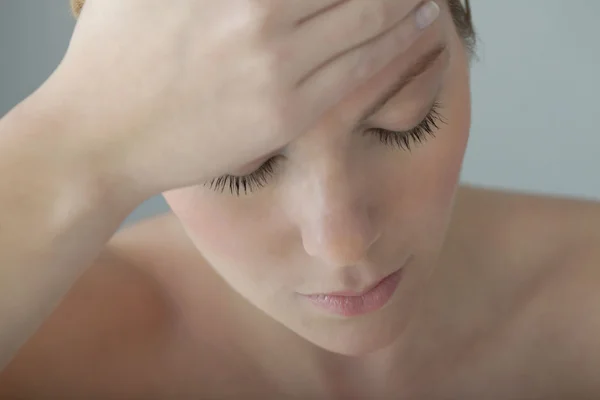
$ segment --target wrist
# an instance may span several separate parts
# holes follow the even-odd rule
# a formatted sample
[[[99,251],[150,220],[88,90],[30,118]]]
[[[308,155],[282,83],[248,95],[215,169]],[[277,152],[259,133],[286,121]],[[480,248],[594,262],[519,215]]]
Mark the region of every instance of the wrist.
[[[43,86],[7,115],[8,123],[18,128],[8,130],[9,134],[3,144],[13,148],[20,160],[23,169],[31,168],[47,180],[47,184],[60,188],[60,196],[66,205],[72,204],[74,208],[88,208],[109,213],[116,218],[124,218],[148,197],[121,169],[118,155],[113,152],[104,137],[110,136],[111,132],[102,131],[108,127],[93,118],[90,111],[83,109],[73,101],[56,95]]]

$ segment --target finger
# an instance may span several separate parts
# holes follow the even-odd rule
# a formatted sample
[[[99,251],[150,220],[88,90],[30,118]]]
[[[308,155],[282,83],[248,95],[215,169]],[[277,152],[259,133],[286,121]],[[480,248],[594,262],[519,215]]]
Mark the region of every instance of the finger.
[[[321,15],[322,14],[332,10],[342,4],[352,0],[297,0],[293,1],[285,0],[271,0],[277,4],[273,5],[277,7],[281,6],[281,10],[279,13],[282,21],[289,25],[297,26],[309,21]],[[366,2],[370,0],[362,0]]]
[[[397,0],[352,0],[347,1],[332,9],[300,25],[293,34],[288,49],[294,60],[289,60],[288,66],[295,69],[287,76],[304,76],[344,53],[349,51],[381,35],[407,17],[407,16],[420,0],[401,1]]]
[[[317,71],[301,82],[298,88],[301,104],[310,104],[313,112],[322,113],[342,100],[345,96],[384,68],[397,57],[408,50],[424,31],[424,26],[430,26],[432,22],[436,20],[440,12],[439,6],[431,1],[413,12],[399,24],[381,36],[364,45],[344,54]]]
[[[297,27],[310,21],[343,5],[343,4],[354,0],[330,0],[326,1],[322,0],[309,0],[305,1],[299,1],[296,7],[298,8],[295,14],[294,22]]]

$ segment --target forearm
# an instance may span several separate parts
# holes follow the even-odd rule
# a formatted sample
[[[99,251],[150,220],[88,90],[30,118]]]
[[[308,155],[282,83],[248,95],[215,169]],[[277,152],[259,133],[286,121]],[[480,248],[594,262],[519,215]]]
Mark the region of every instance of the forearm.
[[[122,221],[138,202],[131,196],[122,195],[116,178],[103,175],[100,158],[92,151],[85,155],[80,134],[63,115],[50,111],[44,106],[37,106],[35,100],[27,100],[0,121],[0,371],[4,368],[22,344],[27,341],[56,306],[82,272],[93,262]]]

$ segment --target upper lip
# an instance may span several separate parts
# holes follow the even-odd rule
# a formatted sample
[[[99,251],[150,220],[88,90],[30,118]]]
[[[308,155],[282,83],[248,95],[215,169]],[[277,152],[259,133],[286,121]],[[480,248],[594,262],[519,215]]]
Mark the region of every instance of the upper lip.
[[[301,294],[309,297],[328,296],[349,297],[359,297],[364,295],[368,293],[374,289],[386,279],[397,272],[403,269],[410,263],[414,256],[409,255],[402,264],[400,268],[386,275],[380,279],[373,283],[367,286],[363,289],[359,291],[353,290],[344,290],[326,293],[325,292],[321,293]]]
[[[359,297],[365,295],[376,287],[387,278],[392,275],[398,271],[394,271],[375,282],[369,285],[364,289],[357,292],[352,290],[345,290],[327,293],[317,293],[311,294],[308,296],[329,296],[352,297]]]

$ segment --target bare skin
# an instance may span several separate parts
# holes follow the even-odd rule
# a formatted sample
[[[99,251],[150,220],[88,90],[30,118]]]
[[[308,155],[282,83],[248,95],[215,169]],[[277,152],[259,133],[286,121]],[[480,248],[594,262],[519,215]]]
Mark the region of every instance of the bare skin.
[[[157,2],[150,8],[145,0],[121,1],[91,0],[86,3],[67,52],[57,69],[40,88],[0,120],[0,287],[0,369],[4,367],[50,313],[81,273],[94,262],[127,214],[145,199],[166,191],[197,186],[210,179],[247,167],[249,163],[279,150],[311,128],[339,102],[398,58],[402,59],[423,35],[441,13],[435,2],[424,5],[415,0],[377,0],[373,2],[316,0],[279,7],[283,3],[251,0]],[[315,46],[315,37],[328,38]]]
[[[458,194],[454,217],[440,264],[452,274],[438,274],[445,288],[442,298],[426,297],[421,317],[398,339],[400,356],[392,362],[376,365],[329,353],[309,344],[247,304],[207,266],[182,230],[176,218],[169,214],[131,226],[115,236],[101,260],[80,279],[56,312],[0,377],[0,392],[4,398],[138,398],[151,399],[244,396],[339,399],[344,398],[510,399],[523,398],[558,399],[588,399],[600,393],[596,374],[600,365],[600,322],[594,311],[600,301],[600,259],[596,245],[600,239],[600,207],[597,203],[517,194],[465,187]],[[199,272],[196,292],[188,299],[176,295],[190,284],[179,280],[177,273],[193,266]]]
[[[537,399],[598,398],[600,322],[595,313],[599,300],[600,207],[597,203],[517,194],[457,186],[470,128],[469,56],[446,1],[436,1],[436,22],[424,28],[418,0],[343,1],[308,0],[283,8],[278,1],[245,0],[154,2],[151,8],[146,1],[89,0],[67,57],[50,82],[0,123],[0,398],[146,399],[249,398]],[[361,289],[404,267],[400,284],[385,306],[359,315],[342,317],[316,308],[302,294]],[[128,212],[144,199],[161,191],[174,212],[113,234]],[[335,49],[350,49],[326,64]],[[378,101],[392,87],[402,89]]]

